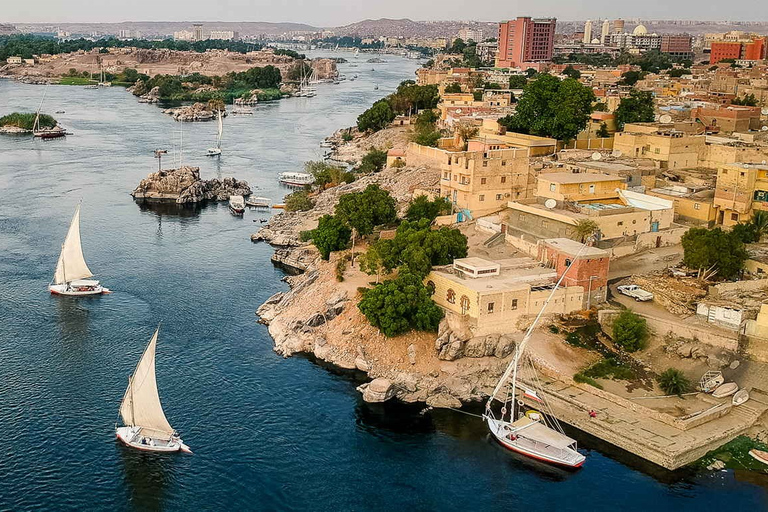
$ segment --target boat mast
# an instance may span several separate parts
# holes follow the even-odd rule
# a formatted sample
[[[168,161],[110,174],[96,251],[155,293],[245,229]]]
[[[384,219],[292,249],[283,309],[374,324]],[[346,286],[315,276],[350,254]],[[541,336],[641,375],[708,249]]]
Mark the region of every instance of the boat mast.
[[[490,407],[491,402],[497,395],[503,385],[512,373],[512,395],[513,404],[510,411],[510,420],[514,422],[515,410],[514,401],[516,398],[516,384],[519,361],[530,338],[535,328],[555,293],[560,286],[565,276],[587,246],[584,243],[560,277],[553,288],[548,297],[532,323],[527,330],[525,336],[516,349],[515,356],[505,372],[502,376],[487,403],[487,407]]]
[[[47,91],[48,86],[46,83],[46,86],[44,90],[44,93],[39,106],[37,110],[35,120],[33,126],[33,133],[37,131],[39,131],[40,127],[39,126],[39,120],[40,114]]]

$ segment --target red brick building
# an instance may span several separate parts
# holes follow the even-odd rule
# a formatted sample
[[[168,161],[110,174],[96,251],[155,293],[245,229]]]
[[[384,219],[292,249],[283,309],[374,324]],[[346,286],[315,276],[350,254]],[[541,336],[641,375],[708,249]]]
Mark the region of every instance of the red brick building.
[[[661,45],[660,52],[668,54],[674,58],[687,59],[692,60],[694,56],[693,47],[693,37],[687,34],[662,34]]]
[[[553,54],[556,23],[556,19],[552,18],[542,19],[535,19],[528,17],[518,17],[517,19],[500,23],[498,42],[499,48],[496,60],[496,66],[504,68],[517,67],[524,67],[526,63],[546,62],[551,60]]]
[[[562,275],[574,259],[576,260],[566,274],[561,286],[581,286],[584,290],[584,308],[588,308],[606,300],[610,254],[607,251],[593,247],[584,247],[584,244],[565,238],[541,239],[538,244],[538,259],[556,270],[558,277]]]
[[[756,61],[766,59],[768,48],[765,37],[755,38],[750,41],[744,42],[714,41],[711,43],[710,64],[716,64],[724,59],[747,60]]]

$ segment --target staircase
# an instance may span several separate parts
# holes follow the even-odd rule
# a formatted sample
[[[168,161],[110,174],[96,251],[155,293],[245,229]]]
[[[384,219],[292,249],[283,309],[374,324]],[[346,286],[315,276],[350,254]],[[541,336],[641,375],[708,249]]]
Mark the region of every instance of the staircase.
[[[490,248],[504,241],[505,237],[505,234],[501,232],[496,233],[483,242],[483,247]]]

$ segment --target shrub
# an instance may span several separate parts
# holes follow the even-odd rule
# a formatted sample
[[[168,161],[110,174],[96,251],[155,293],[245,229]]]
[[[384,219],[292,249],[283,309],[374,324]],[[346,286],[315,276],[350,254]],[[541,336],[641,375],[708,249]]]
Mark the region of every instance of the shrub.
[[[388,192],[382,189],[377,184],[371,184],[364,191],[360,192],[345,194],[340,197],[335,209],[336,216],[343,222],[349,226],[355,228],[360,235],[371,234],[376,226],[396,221],[396,205],[395,201]]]
[[[36,114],[32,113],[20,113],[16,112],[0,117],[0,126],[13,126],[28,130],[32,130],[34,125]],[[51,115],[41,114],[39,118],[39,123],[41,128],[54,128],[57,124],[57,122]]]
[[[680,370],[672,368],[667,368],[657,379],[660,387],[666,395],[676,395],[680,396],[692,388],[690,382]]]
[[[631,380],[636,377],[635,372],[629,367],[614,358],[608,357],[597,362],[581,372],[584,376],[597,379],[602,378],[618,380]]]
[[[405,214],[405,218],[409,221],[414,222],[423,219],[428,219],[431,223],[437,216],[449,213],[451,209],[451,205],[447,198],[441,197],[437,197],[431,201],[425,195],[420,195],[415,198],[408,207]]]
[[[357,168],[357,172],[366,173],[378,172],[382,170],[386,164],[387,156],[387,152],[372,147],[367,154],[363,156],[361,162]]]
[[[307,191],[299,190],[288,195],[285,199],[285,210],[290,212],[297,211],[306,211],[312,209],[314,206],[314,201],[309,196]]]
[[[621,347],[628,352],[633,352],[645,348],[647,340],[649,336],[646,320],[642,318],[630,310],[624,310],[616,319],[613,324],[613,333],[612,337],[615,344]]]
[[[592,378],[586,376],[580,372],[575,374],[573,378],[574,381],[580,383],[585,383],[590,385],[599,389],[603,389],[602,385]]]

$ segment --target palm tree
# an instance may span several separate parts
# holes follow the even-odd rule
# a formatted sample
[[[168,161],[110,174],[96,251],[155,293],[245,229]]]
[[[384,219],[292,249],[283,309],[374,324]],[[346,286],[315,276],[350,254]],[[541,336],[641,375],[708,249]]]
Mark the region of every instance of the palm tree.
[[[753,213],[751,220],[750,218],[749,224],[754,233],[755,241],[759,242],[762,237],[768,233],[768,211],[758,210]]]
[[[574,228],[575,235],[580,238],[582,243],[589,237],[595,234],[599,230],[599,226],[593,220],[587,219],[580,219]]]
[[[468,140],[476,136],[479,130],[478,127],[474,126],[467,122],[461,122],[456,124],[454,131],[456,139],[456,145],[461,146],[466,150]]]
[[[691,388],[690,382],[680,370],[672,368],[669,368],[662,373],[657,379],[661,388],[666,395],[676,395],[680,396]]]

